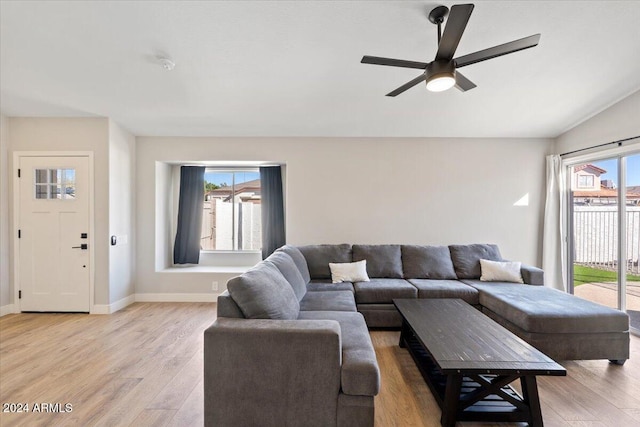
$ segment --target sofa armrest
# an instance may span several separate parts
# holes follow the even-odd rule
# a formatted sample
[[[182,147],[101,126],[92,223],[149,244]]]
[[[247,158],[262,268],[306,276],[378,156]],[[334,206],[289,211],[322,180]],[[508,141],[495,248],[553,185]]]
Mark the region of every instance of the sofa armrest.
[[[544,271],[541,269],[533,266],[523,265],[521,267],[521,273],[523,280],[525,284],[541,286],[544,285]]]
[[[337,401],[340,390],[342,354],[341,330],[338,322],[331,320],[273,320],[220,318],[204,332],[204,392],[205,426],[227,426],[250,425],[272,426],[293,425],[330,425],[336,423]]]
[[[217,317],[240,318],[246,318],[239,307],[232,298],[227,290],[226,290],[218,296],[217,301]]]

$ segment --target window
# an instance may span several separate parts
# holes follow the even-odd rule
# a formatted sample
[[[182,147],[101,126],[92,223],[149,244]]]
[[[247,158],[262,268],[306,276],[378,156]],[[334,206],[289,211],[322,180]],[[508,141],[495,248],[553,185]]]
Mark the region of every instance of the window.
[[[36,199],[75,200],[75,169],[35,169],[34,180],[34,194]]]
[[[205,173],[203,216],[201,240],[201,250],[208,251],[257,251],[261,249],[261,201],[260,174],[258,169],[248,169],[236,170],[208,168]]]
[[[594,185],[594,176],[592,175],[578,175],[578,182],[577,184],[578,188],[592,188]]]

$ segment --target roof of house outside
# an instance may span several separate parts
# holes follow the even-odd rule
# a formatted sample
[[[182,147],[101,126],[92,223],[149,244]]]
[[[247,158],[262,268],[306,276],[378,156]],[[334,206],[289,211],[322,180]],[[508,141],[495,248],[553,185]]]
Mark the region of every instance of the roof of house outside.
[[[252,192],[258,195],[261,193],[261,187],[260,178],[255,180],[248,181],[241,183],[235,184],[235,193],[238,194],[246,192]],[[206,193],[207,196],[216,197],[225,197],[230,195],[232,191],[232,186],[227,185],[227,186],[217,188]]]
[[[590,164],[585,164],[574,167],[574,172],[577,172],[586,169],[591,169],[600,175],[606,173],[606,170],[605,170],[594,165],[589,163]]]
[[[601,186],[601,190],[581,191],[573,191],[573,197],[584,198],[618,198],[618,190]],[[630,200],[636,200],[640,199],[640,191],[631,191],[630,189],[634,187],[628,187],[627,190],[626,198]],[[636,189],[640,190],[640,187],[635,187]]]

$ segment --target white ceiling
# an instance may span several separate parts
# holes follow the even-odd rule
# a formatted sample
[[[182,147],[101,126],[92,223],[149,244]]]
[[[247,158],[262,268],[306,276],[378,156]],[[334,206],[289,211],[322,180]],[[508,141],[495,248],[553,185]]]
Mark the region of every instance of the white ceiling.
[[[479,86],[465,94],[455,90],[432,94],[421,84],[393,99],[383,95],[420,74],[419,70],[359,64],[363,54],[429,62],[437,50],[436,27],[425,18],[437,2],[373,1],[153,1],[69,2],[3,1],[0,5],[0,109],[8,116],[109,116],[136,135],[437,137],[554,137],[640,88],[640,1],[475,1],[475,9],[457,51],[457,56],[541,32],[542,38],[538,47],[466,67],[462,72]],[[174,71],[165,71],[154,58],[159,54],[170,56],[176,64]]]

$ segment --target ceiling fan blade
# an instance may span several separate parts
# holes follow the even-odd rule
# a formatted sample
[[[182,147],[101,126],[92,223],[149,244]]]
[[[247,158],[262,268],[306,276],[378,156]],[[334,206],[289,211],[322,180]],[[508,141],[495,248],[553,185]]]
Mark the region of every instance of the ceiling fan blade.
[[[361,63],[378,65],[382,65],[409,68],[426,69],[427,63],[412,61],[402,60],[389,58],[370,56],[363,56]]]
[[[454,60],[457,68],[462,67],[493,58],[515,52],[533,47],[534,47],[538,44],[541,34],[536,34],[531,36],[527,37],[503,44],[462,56]]]
[[[442,37],[439,43],[438,50],[435,59],[438,60],[451,60],[454,55],[472,12],[474,7],[473,4],[452,5]]]
[[[426,79],[426,74],[421,74],[421,75],[403,85],[389,93],[386,96],[394,97],[400,94],[418,84]]]
[[[476,86],[473,82],[468,79],[463,75],[457,71],[456,72],[456,88],[463,92],[470,90],[476,87]]]

